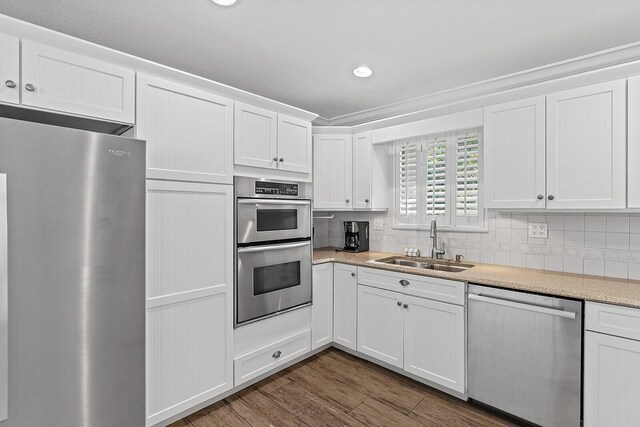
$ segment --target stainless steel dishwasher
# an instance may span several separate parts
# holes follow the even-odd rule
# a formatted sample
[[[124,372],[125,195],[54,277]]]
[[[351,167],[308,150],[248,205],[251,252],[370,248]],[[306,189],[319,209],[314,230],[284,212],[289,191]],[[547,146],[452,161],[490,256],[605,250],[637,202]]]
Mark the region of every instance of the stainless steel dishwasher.
[[[475,285],[470,285],[468,291],[468,395],[472,399],[538,425],[550,427],[581,426],[582,302],[539,295]]]

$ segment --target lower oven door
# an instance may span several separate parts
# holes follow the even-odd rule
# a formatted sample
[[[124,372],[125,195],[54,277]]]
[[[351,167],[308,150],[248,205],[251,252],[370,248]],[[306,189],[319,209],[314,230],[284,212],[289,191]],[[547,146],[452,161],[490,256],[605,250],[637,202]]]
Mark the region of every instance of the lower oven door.
[[[236,324],[240,324],[311,302],[312,258],[310,241],[298,242],[237,248]]]

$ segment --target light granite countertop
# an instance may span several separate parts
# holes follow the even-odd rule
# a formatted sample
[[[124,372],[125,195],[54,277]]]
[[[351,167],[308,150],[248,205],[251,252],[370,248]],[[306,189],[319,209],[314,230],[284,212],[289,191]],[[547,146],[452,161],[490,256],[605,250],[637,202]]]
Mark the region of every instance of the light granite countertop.
[[[313,257],[313,264],[336,262],[353,265],[394,271],[425,276],[442,278],[515,290],[519,290],[551,295],[640,308],[640,281],[609,278],[605,277],[573,274],[487,264],[473,263],[474,267],[462,272],[455,273],[430,270],[394,265],[374,263],[376,259],[400,255],[372,251],[360,253],[336,252],[336,247],[314,248]]]

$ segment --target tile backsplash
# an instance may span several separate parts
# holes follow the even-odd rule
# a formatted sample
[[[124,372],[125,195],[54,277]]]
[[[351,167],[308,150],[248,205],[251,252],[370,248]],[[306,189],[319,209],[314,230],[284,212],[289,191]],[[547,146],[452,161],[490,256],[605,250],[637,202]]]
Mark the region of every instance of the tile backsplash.
[[[577,214],[490,212],[488,214],[488,232],[480,233],[449,232],[441,231],[438,236],[445,245],[445,258],[453,258],[455,254],[461,254],[469,261],[601,276],[640,280],[640,214]],[[315,233],[314,246],[343,246],[342,222],[346,220],[370,221],[370,250],[377,251],[399,253],[406,247],[419,248],[426,257],[432,249],[428,231],[394,229],[392,212],[385,213],[363,212],[334,212],[334,219],[314,219]],[[528,238],[528,226],[530,222],[547,223],[548,234],[546,239]],[[373,222],[376,218],[383,220],[383,230],[374,230]]]

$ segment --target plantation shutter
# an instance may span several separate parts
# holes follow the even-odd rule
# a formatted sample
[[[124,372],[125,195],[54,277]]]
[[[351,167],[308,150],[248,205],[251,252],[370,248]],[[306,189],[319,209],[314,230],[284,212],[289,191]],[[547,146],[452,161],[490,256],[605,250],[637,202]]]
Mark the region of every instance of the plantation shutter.
[[[427,218],[438,215],[445,215],[446,211],[446,151],[447,139],[443,136],[428,139],[423,154],[426,186],[425,205],[425,211]]]
[[[401,216],[409,217],[410,216],[416,217],[418,210],[418,178],[417,178],[419,158],[419,144],[415,141],[410,141],[400,144],[398,149],[399,193],[399,212]]]
[[[456,135],[456,205],[456,215],[464,217],[477,217],[479,214],[479,139],[478,132],[471,132]]]

